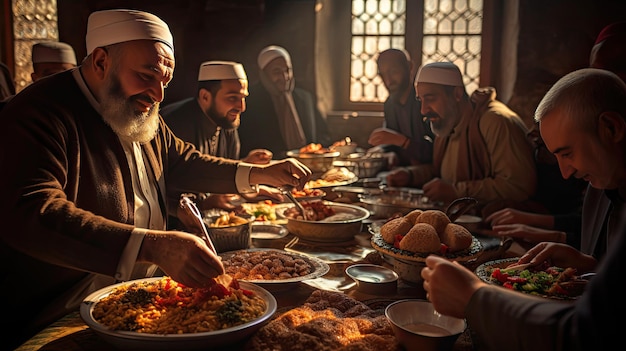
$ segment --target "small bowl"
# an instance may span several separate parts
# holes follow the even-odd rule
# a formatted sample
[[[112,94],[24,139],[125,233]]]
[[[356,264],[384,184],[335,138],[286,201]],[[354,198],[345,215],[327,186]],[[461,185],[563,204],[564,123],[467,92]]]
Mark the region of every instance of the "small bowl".
[[[393,258],[393,264],[394,270],[404,282],[410,285],[421,286],[423,283],[423,279],[421,276],[421,270],[425,267],[425,263],[421,262],[404,260],[397,258]]]
[[[477,216],[463,214],[463,215],[459,216],[459,218],[455,220],[455,223],[461,225],[473,233],[480,229],[482,224],[482,218]]]
[[[254,221],[254,217],[252,216],[245,217],[241,215],[237,215],[247,220],[243,224],[214,227],[210,225],[224,213],[229,213],[221,210],[210,210],[204,212],[203,220],[212,242],[215,248],[218,253],[240,249],[248,249],[251,245],[252,222]]]
[[[385,310],[385,315],[390,323],[396,338],[406,351],[447,351],[452,350],[457,339],[465,330],[467,325],[465,320],[439,314],[429,301],[416,299],[405,299],[393,303],[387,306]]]
[[[330,147],[331,151],[336,151],[340,152],[340,156],[345,156],[351,154],[355,152],[357,148],[357,144],[355,143],[352,143],[344,145],[332,146]]]
[[[398,274],[392,270],[378,265],[370,264],[356,264],[346,268],[345,273],[356,282],[358,292],[376,295],[386,295],[395,293],[397,288]]]

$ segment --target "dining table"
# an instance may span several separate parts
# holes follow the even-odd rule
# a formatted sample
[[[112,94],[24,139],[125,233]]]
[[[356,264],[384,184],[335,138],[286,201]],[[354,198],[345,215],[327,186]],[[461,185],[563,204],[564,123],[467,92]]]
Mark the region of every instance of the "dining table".
[[[310,255],[321,259],[331,267],[326,274],[317,278],[300,282],[286,290],[275,289],[270,291],[277,301],[276,315],[302,305],[312,293],[318,289],[341,292],[365,304],[369,307],[384,314],[384,308],[392,302],[403,299],[425,299],[426,295],[421,284],[399,279],[394,293],[382,295],[374,295],[361,292],[350,277],[346,275],[345,270],[348,266],[359,263],[373,263],[393,268],[392,264],[381,257],[371,245],[372,234],[369,228],[373,221],[364,220],[361,232],[348,242],[336,243],[322,243],[305,241],[290,233],[281,238],[269,239],[251,239],[251,248],[273,248]],[[50,325],[18,347],[15,351],[103,351],[118,350],[104,340],[83,321],[77,310],[61,318]],[[501,240],[490,236],[475,234],[483,245],[483,253],[467,268],[474,269],[482,263],[502,258],[519,256],[523,252],[521,247],[514,245],[503,248]],[[479,349],[478,341],[473,337],[471,328],[466,328],[454,345],[453,351],[473,351]],[[245,350],[246,340],[242,340],[236,344],[221,348],[225,350]]]

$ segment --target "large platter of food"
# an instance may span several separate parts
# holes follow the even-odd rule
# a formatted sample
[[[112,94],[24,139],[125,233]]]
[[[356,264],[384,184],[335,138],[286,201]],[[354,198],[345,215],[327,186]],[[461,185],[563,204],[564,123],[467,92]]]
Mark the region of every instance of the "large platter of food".
[[[326,263],[314,257],[292,252],[288,252],[283,250],[262,248],[255,248],[250,249],[231,251],[220,254],[226,273],[239,281],[260,284],[276,285],[277,284],[294,283],[317,278],[326,274],[330,268]]]
[[[583,292],[587,284],[588,280],[580,278],[574,268],[565,268],[553,266],[546,263],[530,268],[507,268],[512,264],[517,262],[519,258],[508,258],[487,262],[477,267],[475,272],[483,281],[516,291],[524,293],[553,299],[566,300],[572,300],[578,298]]]
[[[320,290],[315,290],[303,305],[289,309],[279,315],[259,330],[247,343],[244,350],[248,351],[285,350],[296,351],[321,350],[347,350],[376,351],[380,350],[397,351],[403,350],[395,338],[392,328],[384,314],[384,309],[375,309],[342,293]]]
[[[80,307],[80,315],[87,325],[104,339],[121,349],[134,350],[140,349],[161,350],[191,350],[234,343],[254,333],[272,317],[277,307],[276,299],[266,290],[254,284],[233,280],[225,286],[218,280],[212,280],[213,284],[206,288],[198,289],[187,287],[167,277],[156,277],[125,282],[109,286],[92,293],[84,299]]]
[[[460,225],[451,222],[444,212],[439,210],[424,210],[416,209],[403,216],[391,219],[379,226],[370,226],[370,233],[372,234],[371,243],[374,248],[380,252],[389,256],[407,261],[423,262],[428,255],[435,254],[462,262],[474,260],[482,253],[482,244],[467,229]]]

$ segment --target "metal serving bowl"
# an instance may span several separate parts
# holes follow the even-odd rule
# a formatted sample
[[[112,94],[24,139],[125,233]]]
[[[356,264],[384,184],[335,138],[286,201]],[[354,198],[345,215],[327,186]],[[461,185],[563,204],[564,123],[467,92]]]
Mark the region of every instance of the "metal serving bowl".
[[[335,167],[345,167],[356,174],[360,178],[366,178],[375,177],[376,175],[387,167],[387,158],[381,153],[352,153],[333,162]]]
[[[329,220],[315,221],[288,218],[286,227],[290,233],[302,239],[319,242],[345,242],[353,239],[355,235],[361,232],[362,224],[363,220],[369,218],[369,211],[361,207],[348,204],[324,201],[324,204],[332,208],[341,218],[333,220],[329,216]],[[286,218],[284,213],[289,207],[284,207],[276,210],[278,217]]]
[[[209,210],[204,213],[203,220],[215,249],[218,253],[240,249],[248,249],[251,245],[252,222],[254,221],[254,216],[248,216],[238,215],[246,220],[246,223],[235,225],[222,226],[216,227],[211,225],[221,216],[228,212],[219,210]]]
[[[434,209],[437,207],[425,197],[423,195],[422,189],[411,189],[411,190],[392,192],[385,192],[384,189],[382,194],[361,195],[360,201],[368,206],[366,207],[371,211],[373,218],[389,218],[396,215],[405,215],[415,209]]]
[[[299,150],[291,150],[286,153],[287,157],[292,157],[296,159],[305,165],[314,173],[322,173],[327,171],[333,168],[333,162],[339,157],[341,153],[337,151],[321,153],[300,153]]]

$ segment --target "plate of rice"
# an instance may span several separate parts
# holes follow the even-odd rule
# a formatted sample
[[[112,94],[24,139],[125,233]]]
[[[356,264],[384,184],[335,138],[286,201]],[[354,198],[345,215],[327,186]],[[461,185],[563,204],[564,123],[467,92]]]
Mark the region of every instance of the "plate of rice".
[[[273,315],[277,308],[277,302],[271,293],[261,287],[250,283],[234,281],[227,287],[217,283],[208,288],[198,289],[187,287],[167,277],[156,277],[129,281],[109,286],[92,293],[84,299],[80,307],[80,316],[90,328],[106,341],[121,349],[128,350],[146,349],[155,350],[195,350],[235,344],[250,336],[266,323]]]

